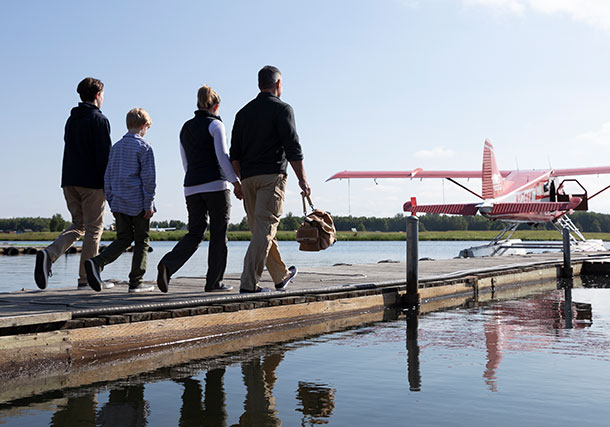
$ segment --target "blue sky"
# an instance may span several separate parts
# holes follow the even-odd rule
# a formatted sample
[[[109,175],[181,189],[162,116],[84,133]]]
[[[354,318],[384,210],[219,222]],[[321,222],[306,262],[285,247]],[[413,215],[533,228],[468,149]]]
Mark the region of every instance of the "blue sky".
[[[193,115],[197,87],[209,83],[222,97],[220,113],[230,134],[235,113],[257,94],[256,73],[265,64],[278,66],[284,75],[284,100],[293,106],[315,205],[338,215],[394,216],[410,196],[417,196],[419,203],[473,201],[473,196],[442,181],[352,180],[349,193],[347,181],[324,182],[330,175],[341,170],[480,169],[484,139],[493,141],[501,169],[594,166],[610,164],[610,2],[599,0],[420,0],[282,2],[278,1],[170,2],[155,1],[55,2],[23,0],[2,2],[0,18],[1,54],[0,141],[3,161],[0,170],[0,216],[50,216],[57,212],[70,218],[59,186],[65,120],[78,99],[75,87],[84,76],[98,77],[106,84],[103,111],[111,121],[113,142],[125,133],[124,116],[131,107],[147,108],[154,122],[147,136],[155,151],[158,179],[156,219],[186,218],[182,188],[183,173],[178,148],[180,126]],[[285,212],[299,213],[301,209],[295,175],[290,171]],[[610,176],[583,178],[591,194],[610,183]],[[610,193],[591,201],[593,211],[610,213]],[[231,222],[239,222],[244,214],[241,203],[234,199]],[[481,181],[468,182],[477,192]]]

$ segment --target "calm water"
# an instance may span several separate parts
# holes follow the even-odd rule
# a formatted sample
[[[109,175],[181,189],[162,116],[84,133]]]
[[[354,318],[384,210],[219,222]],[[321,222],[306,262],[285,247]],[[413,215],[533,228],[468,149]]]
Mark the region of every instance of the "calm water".
[[[287,264],[305,268],[320,265],[325,266],[337,263],[373,263],[386,259],[406,261],[406,243],[398,241],[382,242],[339,242],[324,252],[299,252],[297,242],[283,241],[278,243],[284,260]],[[0,256],[0,292],[13,291],[21,289],[37,289],[33,279],[35,256],[31,255],[10,256]],[[53,266],[53,275],[49,283],[49,288],[76,286],[80,254],[62,256]],[[420,242],[419,256],[438,259],[455,257],[462,249],[482,242]],[[207,260],[208,242],[203,242],[198,250],[175,276],[204,276],[207,269]],[[125,253],[114,262],[106,267],[102,275],[104,279],[114,279],[127,280],[131,265],[132,253]],[[173,248],[176,242],[152,242],[153,252],[149,253],[146,280],[156,280],[156,265],[163,256]],[[229,242],[229,253],[227,273],[241,273],[244,256],[249,242]],[[40,242],[41,246],[49,242]]]
[[[610,289],[574,289],[571,299],[579,305],[572,310],[573,319],[569,321],[563,306],[564,291],[553,291],[514,301],[497,302],[480,307],[433,313],[420,316],[418,329],[410,322],[408,340],[406,319],[393,320],[279,345],[263,347],[213,360],[201,360],[132,377],[116,382],[47,393],[38,397],[0,406],[0,423],[9,426],[219,426],[241,425],[264,426],[305,426],[323,424],[338,426],[607,426],[610,413]]]

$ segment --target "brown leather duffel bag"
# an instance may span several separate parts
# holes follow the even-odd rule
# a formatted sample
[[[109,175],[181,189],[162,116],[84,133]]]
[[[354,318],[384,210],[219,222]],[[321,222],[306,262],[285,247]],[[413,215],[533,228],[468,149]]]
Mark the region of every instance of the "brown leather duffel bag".
[[[305,196],[303,196],[303,206],[304,220],[296,234],[296,239],[300,245],[299,249],[302,251],[318,251],[326,249],[334,244],[336,240],[336,231],[332,217],[329,213],[318,209],[315,209],[309,197],[306,198],[313,212],[307,214],[305,202]]]

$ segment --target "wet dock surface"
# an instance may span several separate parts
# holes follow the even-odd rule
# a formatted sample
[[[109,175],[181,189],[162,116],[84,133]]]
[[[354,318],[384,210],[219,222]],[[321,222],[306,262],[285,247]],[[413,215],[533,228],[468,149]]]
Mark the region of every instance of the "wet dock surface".
[[[105,310],[114,314],[133,311],[136,307],[154,309],[164,306],[178,307],[193,305],[205,305],[207,301],[237,302],[260,298],[262,294],[239,294],[239,274],[225,275],[224,284],[233,286],[233,291],[208,293],[203,290],[205,279],[200,277],[180,277],[179,273],[171,280],[168,294],[163,294],[155,287],[153,292],[128,294],[127,282],[117,282],[115,287],[98,293],[92,290],[78,290],[72,287],[43,290],[24,290],[0,294],[0,328],[11,319],[26,317],[31,319],[25,323],[47,321],[44,316],[55,315],[57,321],[90,311]],[[285,291],[275,291],[264,295],[265,299],[281,298],[287,295],[320,293],[334,290],[338,292],[345,287],[370,284],[379,285],[405,284],[406,276],[405,263],[388,260],[373,264],[343,264],[327,267],[303,268]],[[433,260],[422,260],[419,264],[420,286],[425,286],[426,282],[449,280],[505,270],[548,265],[561,265],[562,253],[547,253],[520,256]],[[588,254],[572,254],[572,261],[599,260],[610,256],[609,252]],[[274,289],[274,284],[266,271],[260,285]],[[102,274],[104,280],[115,281]]]

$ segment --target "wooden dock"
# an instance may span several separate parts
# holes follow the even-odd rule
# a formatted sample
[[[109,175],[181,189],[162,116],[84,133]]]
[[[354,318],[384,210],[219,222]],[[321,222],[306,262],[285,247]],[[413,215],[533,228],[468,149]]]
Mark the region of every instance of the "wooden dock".
[[[156,292],[129,295],[126,283],[118,283],[115,288],[97,293],[91,290],[79,291],[72,288],[0,293],[0,377],[7,386],[0,393],[0,403],[56,388],[109,380],[197,358],[210,357],[272,342],[294,339],[388,318],[390,311],[400,307],[406,288],[405,263],[388,261],[375,264],[320,267],[299,270],[299,274],[286,290],[255,294],[238,294],[239,275],[228,275],[223,283],[234,286],[234,291],[222,293],[203,293],[204,278],[176,277],[171,280],[168,294]],[[561,252],[523,256],[419,261],[421,312],[484,302],[493,299],[514,297],[537,291],[556,288],[563,260]],[[572,254],[572,264],[576,277],[582,273],[607,274],[610,269],[610,253]],[[261,286],[273,287],[270,277],[265,273]]]

